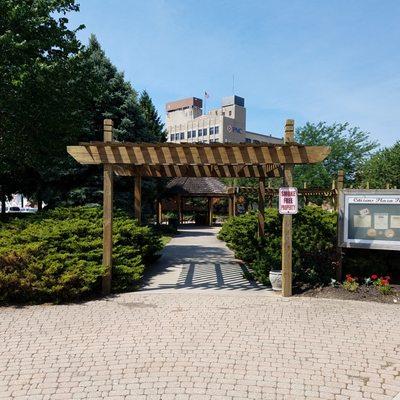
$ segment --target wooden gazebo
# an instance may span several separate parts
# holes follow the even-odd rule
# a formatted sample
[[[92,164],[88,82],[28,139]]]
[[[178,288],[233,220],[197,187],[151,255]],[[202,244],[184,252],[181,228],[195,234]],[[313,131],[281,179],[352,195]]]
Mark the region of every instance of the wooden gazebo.
[[[183,215],[185,208],[185,203],[188,198],[203,198],[207,199],[207,224],[212,226],[214,203],[217,198],[228,198],[228,209],[229,215],[233,215],[234,212],[233,207],[235,194],[233,188],[227,186],[218,179],[213,177],[202,177],[198,178],[190,177],[176,177],[167,183],[165,191],[162,194],[157,200],[158,205],[157,206],[158,213],[157,220],[160,224],[161,220],[162,208],[163,200],[168,199],[173,199],[176,206],[179,222],[183,224]]]
[[[76,146],[68,146],[67,151],[77,161],[82,164],[94,164],[103,165],[104,173],[103,216],[103,262],[106,272],[103,278],[102,287],[104,295],[110,293],[112,275],[112,231],[113,209],[113,174],[135,177],[135,208],[139,223],[141,211],[141,177],[246,177],[259,179],[258,195],[259,199],[258,213],[259,235],[264,235],[265,178],[270,177],[282,177],[284,186],[293,186],[293,167],[297,164],[321,163],[330,152],[330,148],[325,146],[306,146],[294,142],[294,120],[286,120],[284,141],[284,145],[236,143],[215,143],[211,144],[195,143],[119,143],[113,141],[113,121],[107,118],[104,122],[104,142],[81,143]],[[284,215],[282,229],[282,294],[289,297],[292,293],[292,215]]]

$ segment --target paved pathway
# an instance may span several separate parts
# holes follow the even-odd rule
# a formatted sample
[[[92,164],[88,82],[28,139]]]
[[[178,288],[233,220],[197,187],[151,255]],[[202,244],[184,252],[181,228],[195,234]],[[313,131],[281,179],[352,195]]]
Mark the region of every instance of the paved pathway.
[[[248,291],[267,290],[263,286],[254,282],[250,282],[243,276],[245,268],[235,260],[233,252],[221,241],[216,238],[219,228],[206,228],[189,225],[181,228],[179,234],[172,239],[164,249],[162,255],[157,264],[152,267],[147,278],[147,283],[142,290],[180,290],[184,289],[199,290],[210,289],[219,290],[233,290]]]
[[[157,288],[157,279],[153,279],[153,289],[118,295],[88,303],[55,306],[49,305],[0,308],[0,399],[47,400],[67,399],[198,400],[233,400],[246,399],[277,400],[328,399],[337,400],[376,399],[391,400],[400,393],[400,310],[398,306],[374,303],[293,297],[284,299],[268,291],[254,289],[248,290],[238,275],[228,287],[240,290],[216,290],[223,285],[215,268],[209,268],[212,285],[196,279],[197,263],[195,263],[193,277],[186,285],[195,289],[177,290],[176,278],[185,270],[169,266],[163,277],[172,276],[173,287],[168,290]],[[211,265],[233,263],[222,246],[208,261]],[[183,265],[190,264],[195,254],[205,256],[207,245],[204,241],[193,253],[181,257]],[[186,232],[186,238],[198,243],[193,233]],[[230,281],[221,267],[225,283]]]
[[[400,314],[398,306],[349,301],[297,298],[286,299],[257,292],[177,291],[173,293],[144,291],[125,294],[84,304],[0,309],[0,399],[111,399],[156,400],[279,399],[283,400],[320,399],[344,400],[365,399],[392,399],[400,390]]]

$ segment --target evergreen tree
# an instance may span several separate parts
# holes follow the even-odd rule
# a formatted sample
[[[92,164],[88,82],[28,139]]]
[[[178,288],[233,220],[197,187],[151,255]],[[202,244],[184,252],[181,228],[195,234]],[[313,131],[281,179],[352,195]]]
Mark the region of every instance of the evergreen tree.
[[[114,138],[119,141],[149,141],[150,137],[147,134],[145,118],[139,105],[137,92],[134,90],[129,82],[125,81],[124,74],[117,69],[106,56],[95,36],[91,35],[88,46],[85,51],[85,55],[88,71],[90,71],[92,81],[97,86],[96,95],[92,98],[91,115],[91,122],[85,135],[86,139],[95,140],[103,140],[103,136],[102,131],[104,118],[111,118],[114,122]]]
[[[151,141],[158,142],[165,142],[167,133],[161,120],[149,95],[145,89],[140,96],[139,103],[145,119],[147,130],[148,136],[152,138]]]

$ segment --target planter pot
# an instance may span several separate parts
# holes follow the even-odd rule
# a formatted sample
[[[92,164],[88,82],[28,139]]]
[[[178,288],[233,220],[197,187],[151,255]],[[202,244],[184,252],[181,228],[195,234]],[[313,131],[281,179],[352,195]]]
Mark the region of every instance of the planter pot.
[[[269,273],[269,277],[272,288],[275,291],[281,291],[282,289],[282,271],[280,270],[271,270]]]

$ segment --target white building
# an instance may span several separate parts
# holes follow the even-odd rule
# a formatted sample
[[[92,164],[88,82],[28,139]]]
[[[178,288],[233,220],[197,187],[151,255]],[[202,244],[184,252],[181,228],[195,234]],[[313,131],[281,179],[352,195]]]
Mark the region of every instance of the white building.
[[[271,136],[248,131],[246,129],[246,109],[244,105],[244,98],[237,96],[230,96],[222,99],[222,108],[210,110],[207,114],[203,114],[203,103],[201,99],[193,97],[167,103],[166,106],[166,124],[168,135],[167,141],[177,143],[181,142],[224,143],[238,143],[242,142],[251,143],[267,143],[278,144],[283,143],[283,139]]]

